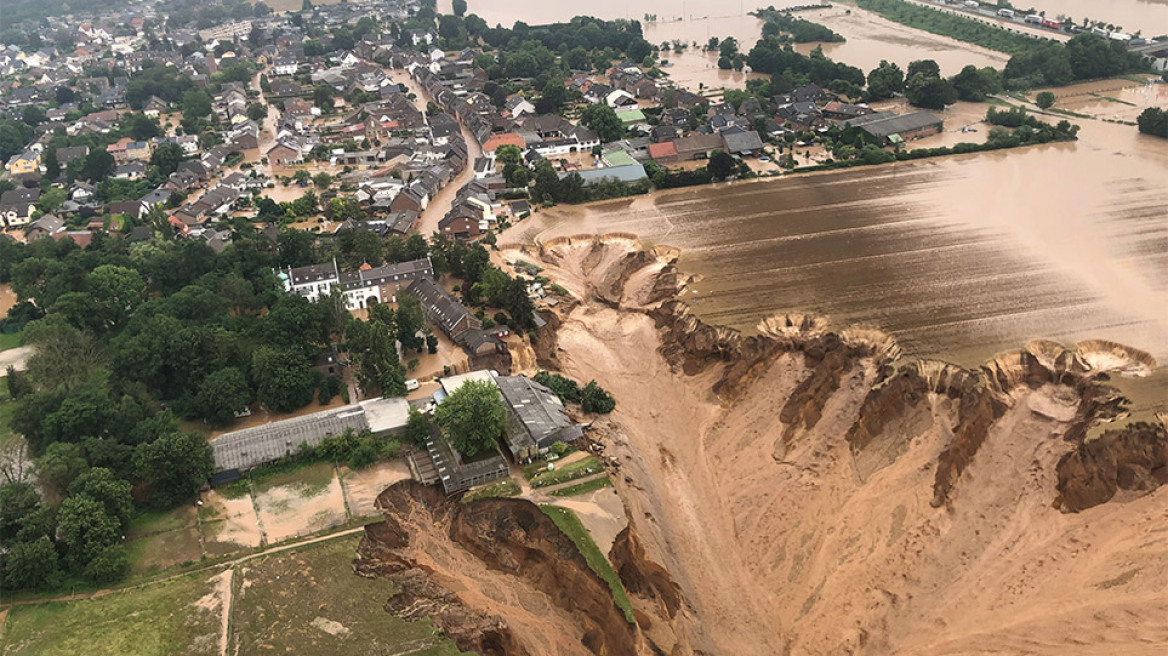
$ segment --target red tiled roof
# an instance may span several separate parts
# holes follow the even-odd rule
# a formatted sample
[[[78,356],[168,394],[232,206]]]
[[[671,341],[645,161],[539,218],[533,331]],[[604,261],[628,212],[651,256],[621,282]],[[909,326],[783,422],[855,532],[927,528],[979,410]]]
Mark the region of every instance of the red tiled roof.
[[[483,146],[483,150],[487,152],[492,152],[504,145],[515,145],[521,149],[525,147],[525,142],[524,138],[516,133],[507,133],[495,135],[489,138]]]
[[[668,157],[677,156],[678,152],[674,143],[673,142],[651,143],[648,149],[651,158],[658,159]]]

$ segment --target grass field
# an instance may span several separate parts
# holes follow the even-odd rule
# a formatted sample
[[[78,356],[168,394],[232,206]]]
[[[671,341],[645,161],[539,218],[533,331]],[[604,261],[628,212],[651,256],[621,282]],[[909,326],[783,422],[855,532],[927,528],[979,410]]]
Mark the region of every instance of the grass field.
[[[518,485],[511,478],[499,482],[472,490],[462,497],[462,502],[467,503],[482,499],[504,497],[516,497],[522,492]]]
[[[606,476],[587,481],[548,492],[549,496],[566,497],[575,496],[585,494],[600,489],[612,486],[612,480]]]
[[[12,333],[10,334],[0,333],[0,351],[6,350],[17,347],[21,345],[21,333]],[[7,392],[6,387],[3,391]]]
[[[316,656],[359,654],[372,656],[396,654],[426,654],[432,656],[455,656],[460,653],[453,643],[439,634],[428,621],[408,622],[387,613],[382,607],[395,590],[389,581],[364,579],[355,575],[351,565],[359,539],[346,538],[311,546],[307,549],[280,553],[250,562],[241,567],[236,578],[232,623],[234,628],[230,651],[241,656],[260,654],[306,653]]]
[[[599,460],[592,455],[562,466],[558,466],[553,470],[547,472],[545,464],[541,469],[539,465],[530,465],[524,469],[525,474],[533,487],[543,487],[562,483],[595,474],[602,469]]]
[[[108,594],[97,599],[12,607],[0,638],[0,655],[11,656],[37,655],[42,656],[141,656],[171,654],[218,655],[221,630],[221,604],[213,603],[211,573],[201,572],[141,588]]]
[[[611,565],[574,512],[570,510],[551,505],[541,505],[540,508],[576,545],[593,571],[608,584],[618,607],[623,611],[628,622],[634,623],[633,609],[621,582]]]

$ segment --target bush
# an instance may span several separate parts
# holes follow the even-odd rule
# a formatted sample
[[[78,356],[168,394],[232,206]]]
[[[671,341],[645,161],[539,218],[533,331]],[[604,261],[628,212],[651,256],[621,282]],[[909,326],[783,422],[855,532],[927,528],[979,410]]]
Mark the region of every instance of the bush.
[[[573,402],[579,402],[581,399],[581,391],[576,381],[557,374],[551,374],[545,371],[540,371],[533,378],[534,381],[548,388],[560,398],[564,403]]]
[[[615,402],[614,398],[594,381],[590,381],[583,390],[582,395],[582,407],[585,412],[604,414],[610,413],[615,407]]]

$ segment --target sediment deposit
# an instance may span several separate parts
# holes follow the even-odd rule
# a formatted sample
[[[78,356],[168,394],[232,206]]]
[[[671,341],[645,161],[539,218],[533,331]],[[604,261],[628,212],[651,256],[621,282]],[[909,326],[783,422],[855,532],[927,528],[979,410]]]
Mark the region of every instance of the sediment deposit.
[[[636,527],[636,551],[664,568],[677,591],[651,585],[637,607],[656,609],[654,645],[669,654],[984,653],[1163,653],[1168,641],[1168,533],[1163,532],[1168,443],[1163,426],[1144,422],[1105,432],[1100,423],[1124,419],[1127,404],[1111,385],[1113,375],[1145,375],[1157,365],[1148,355],[1118,344],[1034,342],[970,369],[939,361],[902,362],[893,340],[870,328],[834,332],[818,317],[776,315],[751,335],[701,322],[678,297],[689,280],[674,268],[675,251],[659,248],[647,253],[629,236],[564,238],[538,246],[504,248],[503,257],[541,262],[546,274],[576,297],[557,311],[554,335],[541,335],[537,349],[541,366],[553,365],[579,380],[595,379],[618,398],[617,411],[594,424],[593,434],[622,465],[615,482]],[[630,589],[646,590],[646,573],[618,566]],[[613,557],[633,548],[617,539]]]

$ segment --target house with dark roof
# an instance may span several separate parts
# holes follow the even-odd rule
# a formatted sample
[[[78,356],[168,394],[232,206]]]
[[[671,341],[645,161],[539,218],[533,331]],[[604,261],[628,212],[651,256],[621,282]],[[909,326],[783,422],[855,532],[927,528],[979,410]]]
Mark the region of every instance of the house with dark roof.
[[[500,391],[507,409],[507,420],[504,436],[504,440],[513,458],[518,462],[546,452],[557,442],[570,442],[583,436],[582,428],[571,420],[558,396],[548,388],[524,376],[504,376],[492,375]]]
[[[845,127],[858,127],[878,140],[881,145],[893,144],[940,133],[943,128],[943,120],[928,112],[921,111],[903,115],[898,115],[887,112],[874,113],[849,120],[845,123]]]
[[[722,138],[726,152],[741,156],[757,156],[762,150],[764,145],[756,130],[745,130],[739,127],[734,127],[723,131],[718,135]]]
[[[428,319],[435,324],[451,339],[469,330],[481,329],[483,323],[471,313],[469,309],[462,304],[443,288],[431,279],[420,279],[415,281],[407,288],[407,292],[418,298]]]

